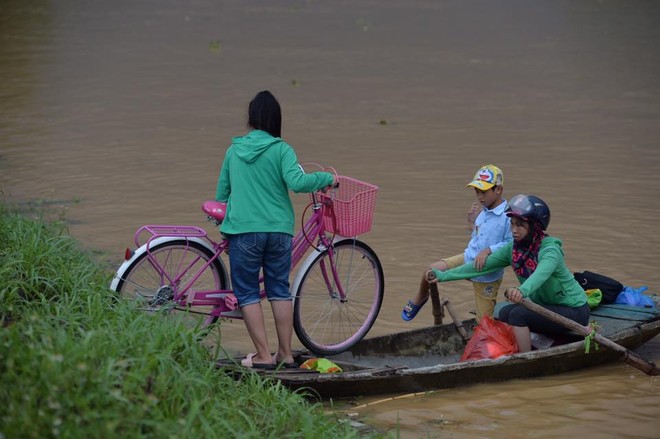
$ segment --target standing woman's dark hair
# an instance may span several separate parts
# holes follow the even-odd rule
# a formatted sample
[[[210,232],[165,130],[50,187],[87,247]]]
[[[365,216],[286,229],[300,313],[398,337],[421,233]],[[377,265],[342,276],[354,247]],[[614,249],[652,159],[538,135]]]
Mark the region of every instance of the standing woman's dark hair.
[[[250,103],[248,113],[248,126],[254,129],[261,130],[269,133],[274,137],[281,137],[281,109],[279,104],[275,97],[269,91],[265,90],[258,93]]]

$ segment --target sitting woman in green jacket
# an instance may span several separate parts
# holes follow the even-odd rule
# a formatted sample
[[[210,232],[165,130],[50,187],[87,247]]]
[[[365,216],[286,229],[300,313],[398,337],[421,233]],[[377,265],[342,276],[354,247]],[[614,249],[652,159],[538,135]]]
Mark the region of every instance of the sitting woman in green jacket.
[[[520,353],[531,350],[531,338],[530,331],[550,335],[557,335],[569,331],[565,327],[549,320],[526,308],[520,302],[526,298],[554,312],[584,325],[588,324],[590,314],[586,294],[565,264],[561,240],[547,235],[545,231],[550,222],[550,211],[546,203],[538,197],[530,195],[517,195],[510,200],[506,213],[511,219],[511,227],[514,240],[489,256],[482,270],[478,272],[470,263],[447,271],[432,270],[436,281],[443,282],[470,278],[511,265],[521,285],[507,289],[504,295],[511,303],[500,310],[498,319],[512,325]]]

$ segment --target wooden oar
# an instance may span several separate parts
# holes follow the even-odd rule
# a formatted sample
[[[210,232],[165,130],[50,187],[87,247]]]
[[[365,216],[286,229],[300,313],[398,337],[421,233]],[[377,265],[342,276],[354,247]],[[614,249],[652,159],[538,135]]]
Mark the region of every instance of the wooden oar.
[[[633,352],[594,331],[593,339],[598,343],[623,354],[622,360],[634,367],[649,375],[656,376],[660,375],[660,369],[655,364],[644,359]],[[525,298],[521,303],[525,307],[541,315],[549,320],[551,320],[586,337],[591,335],[592,329],[545,308]]]

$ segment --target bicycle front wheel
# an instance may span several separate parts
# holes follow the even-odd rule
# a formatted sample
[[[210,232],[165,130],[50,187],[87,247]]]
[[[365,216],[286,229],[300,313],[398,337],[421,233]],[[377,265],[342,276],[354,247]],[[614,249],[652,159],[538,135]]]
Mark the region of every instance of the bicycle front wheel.
[[[215,291],[225,289],[227,282],[227,273],[219,258],[207,265],[208,261],[214,257],[214,252],[200,243],[189,240],[174,238],[150,247],[149,252],[140,249],[136,253],[140,255],[125,268],[115,275],[119,280],[115,289],[121,296],[135,301],[141,310],[152,312],[161,312],[169,317],[181,319],[187,327],[204,328],[217,321],[217,317],[208,314],[213,310],[212,306],[191,308],[173,300],[180,295],[181,289],[190,287],[188,292],[201,291]],[[195,276],[199,276],[195,281]]]
[[[384,280],[382,266],[375,252],[363,242],[351,239],[346,239],[333,244],[334,266],[337,276],[335,282],[328,249],[320,253],[307,265],[299,283],[295,289],[294,316],[294,328],[298,337],[305,347],[319,355],[331,355],[340,353],[350,348],[358,342],[368,333],[375,321],[381,308],[384,292]]]

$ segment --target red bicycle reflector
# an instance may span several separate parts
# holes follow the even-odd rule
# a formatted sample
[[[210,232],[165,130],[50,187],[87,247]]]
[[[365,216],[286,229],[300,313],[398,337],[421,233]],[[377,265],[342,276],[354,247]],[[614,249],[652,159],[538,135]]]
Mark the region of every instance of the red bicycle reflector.
[[[132,251],[128,248],[126,248],[125,255],[124,254],[125,260],[128,260],[132,258],[133,256],[133,251]]]

